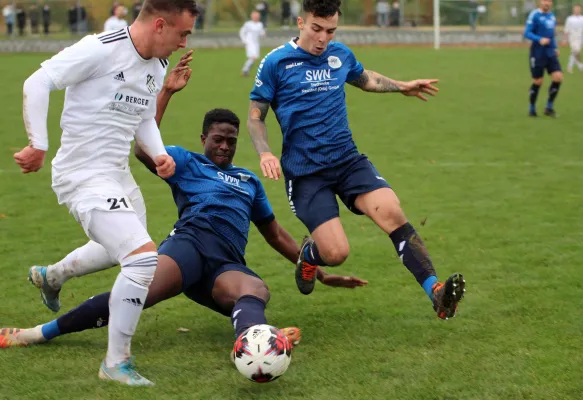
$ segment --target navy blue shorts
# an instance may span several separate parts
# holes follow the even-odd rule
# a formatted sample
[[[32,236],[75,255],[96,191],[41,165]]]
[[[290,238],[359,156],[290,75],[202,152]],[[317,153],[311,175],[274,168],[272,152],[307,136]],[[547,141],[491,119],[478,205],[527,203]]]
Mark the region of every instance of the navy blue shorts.
[[[538,57],[530,56],[530,66],[532,78],[536,79],[540,78],[544,76],[545,69],[549,75],[557,71],[562,71],[561,66],[559,60],[557,56],[547,57],[549,56]]]
[[[182,291],[188,298],[225,316],[230,316],[230,310],[224,310],[214,300],[212,296],[212,289],[218,276],[227,271],[239,271],[254,277],[261,279],[258,275],[246,266],[244,258],[225,240],[219,236],[210,229],[187,225],[172,232],[161,244],[158,250],[159,254],[168,256],[176,262],[181,271],[183,283]]]
[[[358,215],[363,215],[353,204],[359,195],[383,188],[391,188],[365,155],[360,155],[351,158],[346,162],[337,166],[319,171],[311,175],[294,178],[293,180],[286,180],[286,188],[291,209],[297,217],[301,220],[311,233],[319,226],[328,221],[339,216],[339,209],[336,194],[349,210]]]

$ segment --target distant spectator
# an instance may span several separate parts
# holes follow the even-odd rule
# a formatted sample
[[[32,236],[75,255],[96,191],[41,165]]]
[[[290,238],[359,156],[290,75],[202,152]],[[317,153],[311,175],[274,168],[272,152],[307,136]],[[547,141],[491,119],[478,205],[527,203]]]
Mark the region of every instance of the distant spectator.
[[[201,3],[197,3],[197,8],[199,11],[199,15],[196,20],[195,23],[195,30],[198,31],[202,31],[205,29],[204,28],[206,9],[202,2]]]
[[[26,13],[21,5],[17,5],[16,8],[16,20],[20,36],[24,36],[24,33],[26,25]]]
[[[299,1],[297,0],[291,0],[291,4],[290,8],[291,14],[292,24],[296,24],[297,18],[300,14],[301,10],[301,5]]]
[[[39,32],[40,13],[37,5],[36,4],[32,4],[29,10],[29,16],[31,31],[32,34],[38,34]]]
[[[476,0],[469,0],[469,23],[472,30],[473,31],[475,31],[478,17],[478,1]]]
[[[376,7],[377,25],[380,27],[387,27],[389,24],[389,15],[390,9],[389,2],[386,0],[377,0]]]
[[[110,16],[114,16],[116,8],[120,5],[120,2],[118,1],[114,1],[110,10]]]
[[[281,6],[281,26],[289,29],[291,13],[291,5],[289,0],[283,0]]]
[[[132,7],[132,19],[134,22],[137,18],[142,8],[142,5],[141,0],[135,0],[135,1]]]
[[[5,18],[5,22],[7,31],[6,32],[8,36],[12,35],[14,26],[14,21],[15,17],[14,12],[12,5],[6,5],[3,9],[3,17]]]
[[[392,5],[392,7],[389,13],[389,26],[396,27],[400,26],[400,5],[399,1],[394,1]]]
[[[87,20],[86,9],[83,7],[76,7],[76,1],[74,1],[72,7],[69,8],[68,13],[68,20],[71,33],[85,33],[87,30]]]
[[[50,34],[49,33],[49,29],[51,22],[51,14],[50,7],[46,1],[43,7],[42,14],[44,33],[46,35]]]
[[[267,28],[268,23],[269,5],[267,1],[261,1],[256,5],[256,9],[260,14],[260,19],[264,26],[264,28]]]
[[[104,31],[117,31],[126,27],[128,24],[124,18],[125,11],[125,7],[119,4],[114,11],[114,15],[107,19],[104,25]]]

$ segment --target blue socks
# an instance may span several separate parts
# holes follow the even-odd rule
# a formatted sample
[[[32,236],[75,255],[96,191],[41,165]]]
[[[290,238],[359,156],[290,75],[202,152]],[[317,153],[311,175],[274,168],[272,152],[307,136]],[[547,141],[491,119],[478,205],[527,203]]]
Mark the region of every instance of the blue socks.
[[[237,338],[249,327],[260,324],[268,324],[265,315],[266,302],[259,298],[251,295],[246,295],[239,298],[239,299],[233,308],[231,319],[235,332],[235,337]]]
[[[61,335],[61,333],[56,319],[52,321],[43,325],[41,329],[42,334],[46,340],[50,340],[56,337]]]

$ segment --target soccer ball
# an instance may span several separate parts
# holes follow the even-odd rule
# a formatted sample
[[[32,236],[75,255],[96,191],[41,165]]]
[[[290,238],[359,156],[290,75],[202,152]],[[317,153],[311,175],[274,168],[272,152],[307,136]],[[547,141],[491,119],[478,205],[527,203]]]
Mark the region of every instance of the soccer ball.
[[[238,371],[248,379],[258,383],[264,383],[272,381],[278,378],[285,373],[291,361],[291,346],[286,336],[278,329],[272,326],[263,324],[253,326],[244,331],[236,340],[234,346],[234,361]]]

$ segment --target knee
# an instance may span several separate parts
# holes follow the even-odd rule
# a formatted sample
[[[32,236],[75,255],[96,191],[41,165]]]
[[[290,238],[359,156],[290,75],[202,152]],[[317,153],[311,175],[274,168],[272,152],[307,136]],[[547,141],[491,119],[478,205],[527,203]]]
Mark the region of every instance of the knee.
[[[538,86],[541,86],[543,83],[543,78],[535,78],[537,79],[533,79],[533,83]]]
[[[557,83],[561,83],[563,80],[563,75],[560,71],[553,76],[553,81]]]
[[[328,247],[324,249],[319,249],[320,255],[323,260],[330,266],[336,266],[344,263],[348,257],[350,250],[348,242],[343,243]]]
[[[270,293],[265,283],[261,279],[255,278],[247,282],[244,282],[237,288],[220,285],[215,284],[213,291],[213,297],[215,302],[223,309],[231,311],[239,299],[245,296],[253,296],[262,300],[267,304],[270,299]]]
[[[127,278],[141,286],[149,287],[153,279],[156,270],[158,257],[156,251],[148,251],[130,255],[121,261],[121,273]]]

